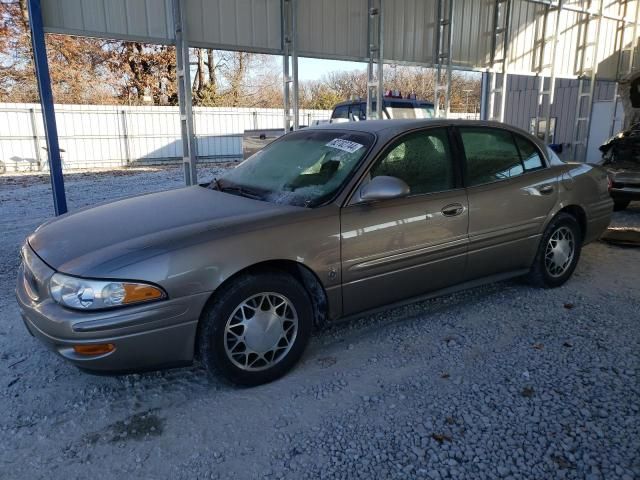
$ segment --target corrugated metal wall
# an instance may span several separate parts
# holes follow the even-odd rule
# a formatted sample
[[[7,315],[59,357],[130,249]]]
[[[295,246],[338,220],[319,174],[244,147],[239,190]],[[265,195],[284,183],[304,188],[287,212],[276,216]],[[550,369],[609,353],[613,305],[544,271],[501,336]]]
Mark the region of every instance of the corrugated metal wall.
[[[364,60],[367,56],[368,28],[368,0],[298,0],[297,11],[297,36],[299,55],[304,56],[358,60]]]
[[[213,44],[222,49],[262,51],[276,54],[282,50],[281,39],[281,5],[280,0],[187,0],[187,27],[190,44],[194,46],[205,46]]]
[[[535,118],[538,98],[538,77],[512,75],[508,77],[508,89],[507,106],[505,114],[505,122],[523,129],[529,131],[532,118]],[[578,91],[578,80],[570,79],[556,79],[556,87],[555,100],[551,107],[551,116],[556,118],[556,128],[554,142],[559,143],[571,143],[573,139]],[[612,101],[614,96],[615,82],[598,81],[594,94],[594,101]]]
[[[47,31],[53,32],[131,40],[144,40],[150,43],[170,43],[173,37],[172,5],[170,0],[43,0],[42,5],[43,20]]]
[[[454,5],[452,47],[452,59],[454,64],[469,68],[484,68],[490,60],[490,54],[492,38],[493,14],[493,0],[457,0]]]
[[[172,39],[171,0],[42,0],[46,31],[115,38],[143,40],[153,43],[168,43]],[[282,0],[186,0],[187,25],[190,43],[195,46],[282,54],[281,33]],[[297,0],[298,46],[300,56],[367,61],[368,26],[368,0]],[[436,0],[384,0],[384,59],[391,63],[411,63],[426,66],[432,65],[437,21]],[[453,22],[452,54],[453,64],[459,68],[485,69],[488,65],[492,41],[494,0],[455,0]],[[539,70],[544,5],[527,0],[512,0],[511,44],[509,56],[510,72],[522,74],[536,74]],[[561,14],[556,65],[556,74],[561,77],[574,77],[582,71],[579,60],[583,43],[595,40],[595,21],[588,22],[589,15],[565,10]],[[617,21],[603,18],[597,52],[598,73],[601,78],[614,79],[618,62]],[[624,13],[623,2],[619,0],[604,0],[605,14],[619,16]],[[626,18],[634,18],[639,0],[629,0]],[[585,8],[586,0],[565,0],[565,6]],[[626,33],[623,46],[633,43],[630,27]],[[587,49],[586,62],[590,66],[594,48]],[[545,48],[544,64],[548,64],[551,48]],[[548,25],[555,25],[552,12]],[[546,37],[550,39],[552,32],[546,31]]]
[[[410,62],[428,64],[433,62],[435,50],[434,42],[436,33],[436,16],[437,0],[398,0],[393,2],[388,1],[383,4],[385,21],[383,58],[390,63],[399,62]]]

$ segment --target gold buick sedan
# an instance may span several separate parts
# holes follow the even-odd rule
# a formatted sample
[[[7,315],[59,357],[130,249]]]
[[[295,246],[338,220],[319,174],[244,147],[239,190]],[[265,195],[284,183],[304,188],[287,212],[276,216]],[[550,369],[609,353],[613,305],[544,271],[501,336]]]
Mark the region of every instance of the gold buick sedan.
[[[16,293],[26,328],[54,351],[80,368],[96,371],[125,372],[185,365],[198,358],[207,368],[238,384],[254,385],[272,381],[289,371],[302,356],[314,327],[341,317],[516,276],[526,276],[535,287],[559,287],[573,275],[583,245],[597,238],[609,224],[612,208],[607,175],[601,167],[562,162],[535,137],[504,124],[445,120],[387,120],[325,125],[288,133],[211,183],[124,199],[63,215],[40,226],[23,245]]]

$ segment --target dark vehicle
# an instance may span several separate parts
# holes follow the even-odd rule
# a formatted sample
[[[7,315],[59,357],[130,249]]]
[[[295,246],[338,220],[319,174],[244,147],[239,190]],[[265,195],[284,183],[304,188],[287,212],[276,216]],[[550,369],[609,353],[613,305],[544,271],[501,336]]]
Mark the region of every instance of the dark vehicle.
[[[628,129],[619,133],[599,147],[603,155],[603,166],[607,169],[611,182],[610,193],[614,201],[614,210],[618,211],[626,209],[630,202],[640,200],[640,123],[636,123]]]
[[[598,238],[609,224],[612,208],[606,171],[598,166],[562,162],[537,139],[523,131],[498,123],[443,120],[381,120],[312,127],[284,135],[212,183],[128,198],[69,213],[46,222],[29,236],[23,248],[16,295],[27,329],[65,359],[82,368],[101,371],[126,371],[176,366],[200,358],[206,367],[236,383],[253,385],[274,380],[291,369],[303,354],[313,328],[343,316],[522,275],[539,287],[559,287],[572,276],[583,245]]]
[[[410,95],[405,98],[398,92],[388,91],[383,98],[383,119],[429,119],[435,116],[434,104],[426,101],[416,99],[414,95]],[[346,101],[339,103],[335,106],[330,119],[330,123],[338,123],[352,121],[363,121],[367,119],[366,114],[366,101],[363,99],[355,99]]]

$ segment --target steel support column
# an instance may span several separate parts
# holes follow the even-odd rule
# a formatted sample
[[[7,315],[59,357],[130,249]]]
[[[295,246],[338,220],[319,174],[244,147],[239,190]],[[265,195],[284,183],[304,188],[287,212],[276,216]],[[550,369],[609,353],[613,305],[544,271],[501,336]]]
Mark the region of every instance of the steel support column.
[[[298,130],[299,126],[299,93],[298,70],[297,36],[297,0],[290,0],[291,6],[291,24],[290,37],[291,55],[292,89],[293,93],[292,98],[293,122],[293,130]]]
[[[183,157],[184,176],[186,185],[197,185],[197,153],[193,122],[189,53],[186,30],[186,21],[183,0],[172,0],[172,9],[174,26],[178,88],[179,111],[180,117]]]
[[[384,82],[383,73],[383,0],[368,0],[368,59],[367,100],[367,104],[366,111],[367,119],[382,118]],[[375,113],[373,110],[374,96],[376,103]]]
[[[29,19],[31,31],[31,37],[35,68],[45,131],[55,216],[67,213],[67,207],[58,136],[51,82],[47,58],[40,0],[28,0]]]
[[[292,114],[291,109],[292,103],[291,99],[292,81],[292,76],[290,72],[291,64],[293,35],[292,34],[292,23],[293,9],[291,0],[282,0],[281,8],[282,12],[281,22],[282,26],[281,32],[282,34],[283,64],[283,89],[284,129],[285,133],[289,132],[292,127]],[[296,76],[297,74],[297,64],[296,66]]]
[[[539,135],[539,128],[540,118],[545,118],[544,142],[549,144],[550,136],[551,112],[551,106],[554,102],[556,77],[555,66],[561,14],[563,9],[563,0],[557,0],[558,2],[545,4],[545,10],[543,18],[542,40],[541,44],[540,61],[538,72],[539,83],[538,104],[536,110],[536,117],[534,129],[534,134]],[[553,12],[556,14],[554,25],[552,30],[550,58],[549,63],[545,64],[545,50],[546,50],[549,14]],[[547,90],[545,87],[545,72],[548,67],[549,71],[549,85]]]
[[[603,0],[596,0],[598,4],[597,10],[589,12],[583,29],[579,65],[580,70],[573,143],[573,159],[577,161],[586,161],[588,143],[593,105],[593,99],[596,83],[596,76],[598,64],[597,59],[597,50],[599,46],[601,28],[601,19],[603,11]],[[590,30],[591,22],[595,22],[595,36]],[[586,66],[589,48],[591,57],[588,66]],[[588,80],[588,87],[585,92],[585,84]],[[590,9],[593,2],[589,0]]]
[[[493,75],[489,72],[482,72],[481,83],[481,88],[480,111],[480,120],[489,120],[488,104],[491,85],[490,75]]]
[[[438,0],[437,5],[437,21],[436,30],[434,64],[436,65],[434,95],[434,112],[436,117],[440,117],[440,99],[443,91],[444,93],[444,118],[448,117],[450,110],[452,63],[451,55],[452,45],[453,18],[454,0]]]

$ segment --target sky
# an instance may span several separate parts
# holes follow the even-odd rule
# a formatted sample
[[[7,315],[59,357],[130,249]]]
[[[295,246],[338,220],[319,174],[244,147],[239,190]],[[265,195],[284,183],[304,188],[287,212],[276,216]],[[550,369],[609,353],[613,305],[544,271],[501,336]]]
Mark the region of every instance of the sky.
[[[313,80],[317,80],[327,73],[334,71],[350,71],[355,70],[366,71],[367,64],[362,62],[355,62],[331,60],[326,60],[309,58],[299,57],[298,62],[298,76],[300,81]]]

